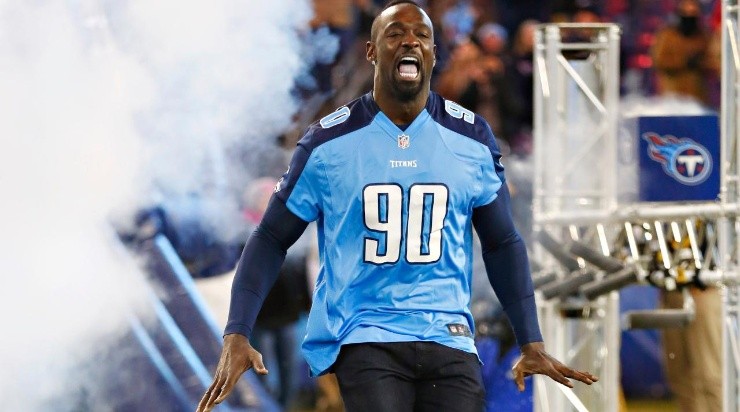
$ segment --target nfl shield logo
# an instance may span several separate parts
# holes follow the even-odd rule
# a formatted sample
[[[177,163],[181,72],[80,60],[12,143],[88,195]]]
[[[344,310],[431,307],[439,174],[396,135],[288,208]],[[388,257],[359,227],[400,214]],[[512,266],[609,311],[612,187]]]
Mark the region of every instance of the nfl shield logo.
[[[402,134],[398,136],[398,147],[402,149],[407,149],[410,145],[410,138],[407,134]]]

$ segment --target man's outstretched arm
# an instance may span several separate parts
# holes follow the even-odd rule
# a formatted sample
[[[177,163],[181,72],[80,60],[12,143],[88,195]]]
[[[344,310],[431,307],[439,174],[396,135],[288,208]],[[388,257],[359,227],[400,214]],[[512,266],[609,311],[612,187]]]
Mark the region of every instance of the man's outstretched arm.
[[[481,241],[484,261],[489,280],[509,319],[522,353],[513,369],[515,380],[520,391],[524,390],[524,377],[536,374],[545,374],[561,384],[572,387],[568,377],[589,384],[599,379],[587,372],[573,370],[546,353],[538,322],[534,293],[525,243],[515,228],[511,214],[509,189],[504,182],[499,190],[497,198],[489,204],[474,209],[472,220]]]
[[[288,248],[301,236],[308,224],[289,210],[283,201],[273,196],[259,225],[247,242],[237,267],[233,283],[228,322],[225,331],[224,344],[213,382],[200,401],[197,411],[209,411],[227,397],[242,374],[253,367],[257,373],[264,374],[268,372],[262,361],[262,355],[251,346],[248,339],[264,300],[277,278]]]

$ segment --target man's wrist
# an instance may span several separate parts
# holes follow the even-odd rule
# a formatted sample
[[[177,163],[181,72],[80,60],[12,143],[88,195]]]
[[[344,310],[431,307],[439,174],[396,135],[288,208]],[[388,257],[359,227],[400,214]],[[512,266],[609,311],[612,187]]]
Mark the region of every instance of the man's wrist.
[[[248,336],[245,335],[240,333],[231,333],[224,335],[224,344],[238,342],[245,342],[249,344],[249,340]]]
[[[522,354],[540,352],[545,350],[544,342],[540,341],[535,341],[537,342],[530,342],[525,344],[520,347],[520,350]]]

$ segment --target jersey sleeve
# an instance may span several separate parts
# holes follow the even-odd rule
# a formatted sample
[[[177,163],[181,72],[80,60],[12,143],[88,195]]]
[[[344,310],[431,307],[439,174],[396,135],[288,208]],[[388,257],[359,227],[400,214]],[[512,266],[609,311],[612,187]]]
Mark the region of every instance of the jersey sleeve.
[[[322,208],[320,190],[322,182],[321,166],[313,152],[304,145],[299,143],[293,155],[289,168],[278,182],[275,188],[276,196],[285,203],[289,210],[306,222],[311,222],[318,218]]]
[[[499,195],[492,203],[474,209],[472,219],[473,224],[481,241],[483,258],[489,280],[509,319],[519,345],[542,341],[542,337],[539,326],[534,292],[525,243],[514,226],[510,206],[510,197],[507,186],[503,185],[500,190]]]
[[[475,131],[478,133],[478,141],[484,143],[488,151],[482,162],[482,173],[481,190],[474,200],[473,207],[478,207],[489,204],[495,200],[499,190],[505,182],[504,168],[501,162],[502,155],[493,133],[487,122],[481,116],[476,116],[476,123],[480,123]]]
[[[289,247],[294,244],[305,230],[308,223],[302,220],[287,209],[283,202],[273,196],[259,225],[247,241],[238,264],[232,286],[229,316],[224,335],[238,333],[248,337],[251,333],[260,309],[264,301],[277,278]]]

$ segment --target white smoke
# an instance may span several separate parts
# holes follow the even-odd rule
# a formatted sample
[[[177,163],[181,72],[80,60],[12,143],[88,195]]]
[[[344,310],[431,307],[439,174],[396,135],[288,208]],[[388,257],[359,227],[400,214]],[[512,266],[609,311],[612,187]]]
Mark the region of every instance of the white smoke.
[[[141,130],[151,142],[154,157],[168,161],[151,163],[155,167],[150,171],[164,199],[174,200],[198,192],[203,207],[201,211],[213,230],[227,240],[238,234],[233,218],[238,215],[238,198],[245,185],[245,168],[232,161],[245,161],[240,157],[251,142],[260,141],[263,147],[273,146],[276,136],[291,126],[291,115],[297,110],[297,101],[291,95],[293,80],[305,66],[299,55],[301,43],[296,29],[305,25],[311,15],[311,10],[306,0],[246,3],[238,0],[223,0],[215,3],[210,1],[154,1],[131,2],[125,7],[119,6],[118,18],[111,23],[113,31],[127,51],[137,56],[156,81],[159,93],[153,110],[141,117]],[[256,161],[254,155],[245,160]]]
[[[288,127],[297,104],[289,94],[293,78],[302,68],[297,30],[311,17],[307,0],[270,2],[216,1],[88,1],[62,3],[49,1],[0,1],[0,190],[2,194],[0,257],[4,272],[0,296],[3,336],[0,340],[0,396],[3,410],[44,411],[46,401],[58,399],[85,377],[76,369],[129,329],[125,318],[144,306],[146,285],[138,266],[119,245],[110,222],[130,214],[154,198],[150,189],[156,187],[160,196],[219,193],[230,187],[227,153],[241,142],[271,136]]]
[[[116,247],[115,234],[108,220],[118,206],[131,205],[136,189],[136,174],[141,162],[141,142],[133,127],[130,116],[146,103],[150,89],[137,65],[123,55],[86,42],[92,32],[64,6],[36,3],[21,6],[5,4],[0,13],[0,102],[2,146],[0,153],[3,240],[0,244],[5,284],[0,290],[3,336],[0,354],[0,390],[7,410],[36,410],[44,400],[60,395],[60,383],[78,379],[69,370],[86,354],[95,352],[98,337],[120,331],[125,327],[125,317],[139,305],[142,278],[135,263]],[[137,81],[137,90],[126,87],[133,80]]]

